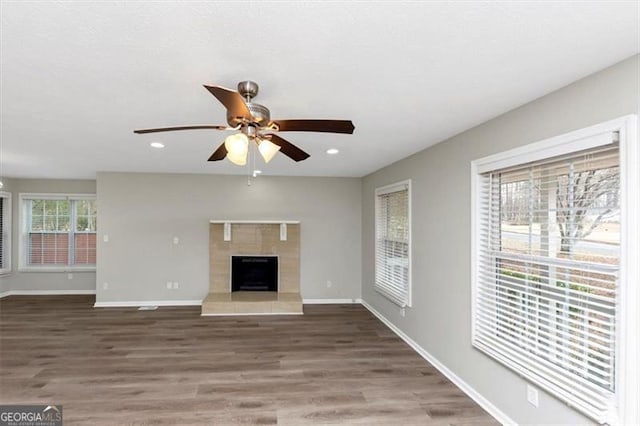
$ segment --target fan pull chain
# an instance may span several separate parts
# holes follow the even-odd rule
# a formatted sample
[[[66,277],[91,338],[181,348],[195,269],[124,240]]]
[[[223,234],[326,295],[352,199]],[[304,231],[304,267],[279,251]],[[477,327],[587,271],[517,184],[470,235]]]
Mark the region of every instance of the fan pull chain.
[[[251,140],[248,152],[247,167],[247,186],[251,186],[251,182],[252,172],[255,168],[255,155],[254,151],[255,149],[253,146],[253,140]]]
[[[247,163],[247,186],[251,186],[251,161],[252,153],[250,148],[248,155],[249,157]]]

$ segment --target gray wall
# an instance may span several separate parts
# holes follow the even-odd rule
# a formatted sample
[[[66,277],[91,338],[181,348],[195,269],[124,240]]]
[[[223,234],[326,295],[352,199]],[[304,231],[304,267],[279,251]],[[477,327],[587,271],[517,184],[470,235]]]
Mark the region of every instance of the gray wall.
[[[260,177],[247,186],[247,177],[237,176],[170,174],[100,173],[97,178],[98,198],[98,241],[97,302],[185,300],[201,300],[206,296],[209,286],[209,220],[299,220],[301,224],[301,293],[303,298],[324,299],[359,298],[361,289],[361,178],[322,178]],[[180,282],[180,290],[170,290],[166,288],[166,281]],[[173,245],[173,237],[179,237],[179,245]],[[109,236],[109,242],[103,242],[104,233]],[[332,281],[332,287],[327,288],[327,281]],[[108,290],[104,290],[104,282],[108,283]]]
[[[526,402],[526,381],[471,347],[470,306],[471,297],[470,268],[471,221],[470,164],[471,160],[639,111],[639,56],[627,60],[534,101],[365,177],[363,183],[363,277],[362,298],[466,382],[519,424],[565,424],[592,423],[588,419],[541,391],[539,409]],[[413,308],[407,308],[406,317],[401,316],[398,308],[374,291],[374,188],[408,178],[412,178],[413,256]]]
[[[0,292],[12,290],[16,292],[29,291],[41,292],[54,291],[95,291],[95,272],[73,272],[70,280],[67,272],[18,272],[19,258],[19,238],[20,234],[19,193],[52,193],[95,194],[96,188],[96,182],[92,180],[59,180],[37,179],[3,179],[4,186],[3,191],[12,192],[12,271],[10,275],[0,277]]]

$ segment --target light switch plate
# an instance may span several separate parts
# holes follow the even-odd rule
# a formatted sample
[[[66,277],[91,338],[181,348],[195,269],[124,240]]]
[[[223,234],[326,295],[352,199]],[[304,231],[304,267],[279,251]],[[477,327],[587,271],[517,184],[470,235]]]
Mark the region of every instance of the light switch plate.
[[[528,402],[537,407],[539,406],[538,391],[537,389],[530,385],[527,385],[527,398]]]

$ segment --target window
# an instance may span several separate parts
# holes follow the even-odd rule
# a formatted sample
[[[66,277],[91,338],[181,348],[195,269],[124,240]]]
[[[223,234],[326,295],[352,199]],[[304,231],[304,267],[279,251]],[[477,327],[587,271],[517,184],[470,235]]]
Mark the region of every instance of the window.
[[[402,307],[411,305],[411,297],[410,284],[411,278],[410,259],[411,255],[410,234],[411,221],[410,216],[410,181],[406,181],[376,189],[376,248],[375,271],[375,286],[376,290],[395,303]]]
[[[96,261],[96,237],[97,215],[95,197],[82,195],[75,196],[71,195],[48,194],[44,195],[32,194],[21,194],[21,210],[23,217],[24,232],[21,241],[22,267],[26,269],[58,269],[62,270],[77,269],[94,269]]]
[[[474,162],[475,231],[473,276],[473,345],[598,421],[616,423],[620,417],[619,407],[626,378],[623,371],[630,361],[621,353],[620,328],[629,328],[621,314],[621,294],[627,291],[632,281],[624,281],[621,245],[626,229],[624,203],[631,193],[623,191],[622,181],[620,131],[612,129],[604,132],[569,134],[507,153]],[[630,310],[637,312],[637,305]]]
[[[0,274],[10,273],[11,269],[11,194],[7,192],[0,192]]]

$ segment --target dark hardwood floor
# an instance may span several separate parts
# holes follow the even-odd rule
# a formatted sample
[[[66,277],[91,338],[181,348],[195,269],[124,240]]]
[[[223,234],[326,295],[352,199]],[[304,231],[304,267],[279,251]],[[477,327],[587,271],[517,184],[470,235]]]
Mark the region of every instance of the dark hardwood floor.
[[[474,425],[497,424],[492,418],[360,305],[305,305],[303,316],[200,317],[200,307],[160,308],[155,311],[139,311],[135,309],[93,309],[93,296],[11,296],[0,300],[0,400],[1,404],[20,403],[63,404],[65,424],[213,424],[217,425],[258,424]]]

